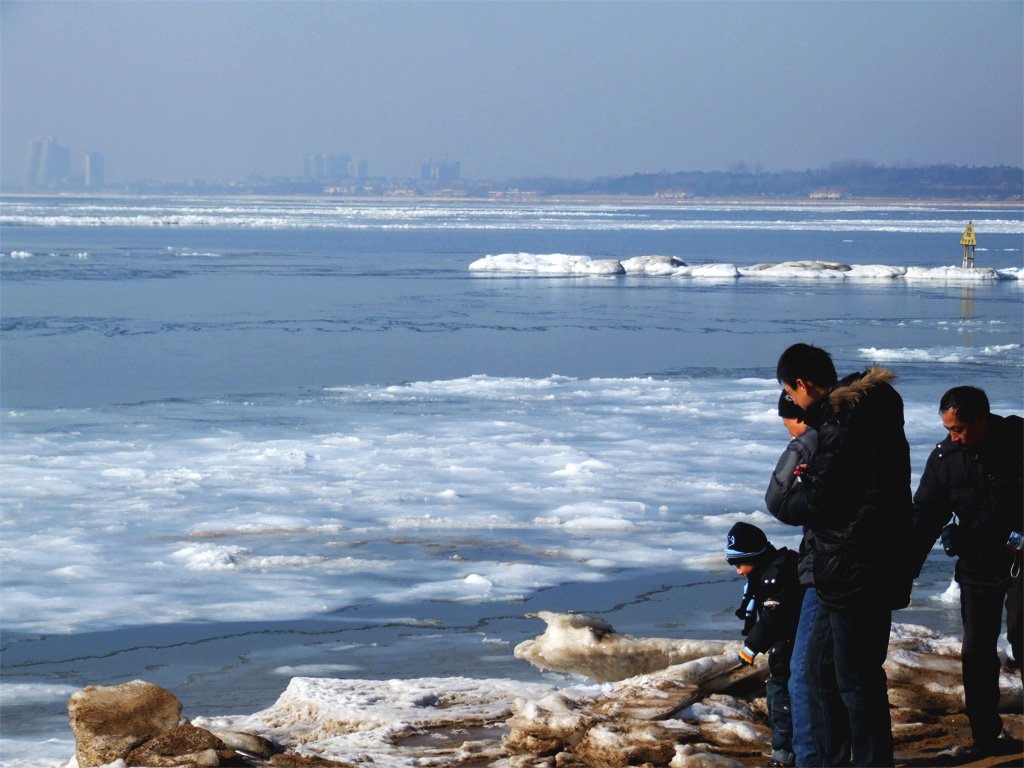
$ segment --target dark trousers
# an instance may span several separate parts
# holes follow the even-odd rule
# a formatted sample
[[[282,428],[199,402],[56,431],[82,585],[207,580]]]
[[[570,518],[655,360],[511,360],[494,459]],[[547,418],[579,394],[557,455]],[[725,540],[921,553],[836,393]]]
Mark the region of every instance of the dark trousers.
[[[791,716],[790,695],[788,685],[790,677],[790,664],[793,647],[792,641],[786,640],[777,644],[770,650],[768,658],[770,675],[766,683],[766,702],[772,730],[771,745],[773,752],[793,753],[793,725]]]
[[[886,676],[883,667],[887,654],[892,612],[886,608],[863,608],[841,613],[819,604],[809,640],[804,667],[807,680],[816,748],[822,763],[831,766],[893,766],[893,745]]]
[[[1000,664],[997,651],[1004,601],[1007,615],[1007,635],[1015,662],[1022,662],[1022,604],[1024,597],[1021,577],[1017,576],[1007,587],[961,584],[961,614],[963,623],[962,666],[966,708],[975,745],[989,748],[1000,735],[1003,723],[998,713]]]

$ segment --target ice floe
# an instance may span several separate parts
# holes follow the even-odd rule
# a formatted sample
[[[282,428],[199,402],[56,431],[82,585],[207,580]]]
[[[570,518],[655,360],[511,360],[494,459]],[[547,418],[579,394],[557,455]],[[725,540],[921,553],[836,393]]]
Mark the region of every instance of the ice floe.
[[[485,256],[472,262],[468,269],[475,272],[551,275],[640,275],[703,279],[755,278],[771,280],[887,280],[971,282],[993,280],[1020,280],[1024,269],[1016,267],[997,269],[983,267],[964,269],[958,266],[926,267],[883,265],[850,265],[834,262],[806,260],[738,266],[730,263],[689,264],[670,256],[639,256],[620,261],[583,255],[519,253],[507,253]]]

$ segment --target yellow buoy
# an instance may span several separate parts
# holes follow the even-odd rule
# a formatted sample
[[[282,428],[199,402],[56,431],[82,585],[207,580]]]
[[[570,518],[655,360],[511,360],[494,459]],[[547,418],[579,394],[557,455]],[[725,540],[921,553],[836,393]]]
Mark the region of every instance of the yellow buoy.
[[[959,243],[964,246],[964,257],[962,267],[966,269],[969,265],[973,269],[974,263],[974,253],[976,245],[976,237],[973,228],[973,221],[970,221]]]

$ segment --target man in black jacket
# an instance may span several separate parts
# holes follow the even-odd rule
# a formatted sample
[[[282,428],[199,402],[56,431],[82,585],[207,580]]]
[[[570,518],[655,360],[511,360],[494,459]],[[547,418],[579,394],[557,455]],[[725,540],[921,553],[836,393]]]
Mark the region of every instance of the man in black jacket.
[[[838,380],[828,352],[803,343],[789,347],[779,359],[776,376],[794,402],[806,411],[805,422],[818,433],[817,453],[805,468],[776,517],[785,523],[808,526],[813,533],[813,573],[819,608],[811,632],[805,665],[818,754],[824,765],[893,765],[893,746],[886,677],[883,667],[887,654],[892,610],[907,606],[912,579],[905,551],[912,530],[909,446],[905,437],[902,399],[891,385],[893,374],[879,367]]]
[[[972,751],[980,757],[993,753],[1003,725],[997,711],[999,697],[998,680],[1000,667],[997,644],[1005,599],[1007,634],[1016,666],[1022,662],[1022,618],[1021,533],[1024,528],[1024,423],[1019,416],[1002,417],[991,413],[987,395],[980,389],[960,385],[946,392],[940,402],[940,416],[949,434],[930,454],[914,500],[914,549],[916,572],[921,568],[937,537],[952,517],[955,521],[942,537],[948,555],[958,557],[954,577],[959,584],[963,625],[962,665],[966,707],[974,742]]]

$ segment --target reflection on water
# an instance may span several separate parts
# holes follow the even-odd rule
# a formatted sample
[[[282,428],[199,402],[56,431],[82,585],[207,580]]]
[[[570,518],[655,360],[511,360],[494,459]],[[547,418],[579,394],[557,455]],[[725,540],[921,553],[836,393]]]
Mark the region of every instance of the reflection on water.
[[[975,290],[975,286],[964,285],[962,288],[960,318],[962,320],[969,320],[973,319],[975,310],[975,304],[974,300]],[[970,324],[966,324],[964,328],[963,337],[964,344],[969,348],[974,347],[974,339]]]
[[[961,303],[961,311],[960,318],[963,320],[974,318],[974,302],[975,286],[964,285],[962,288]]]

